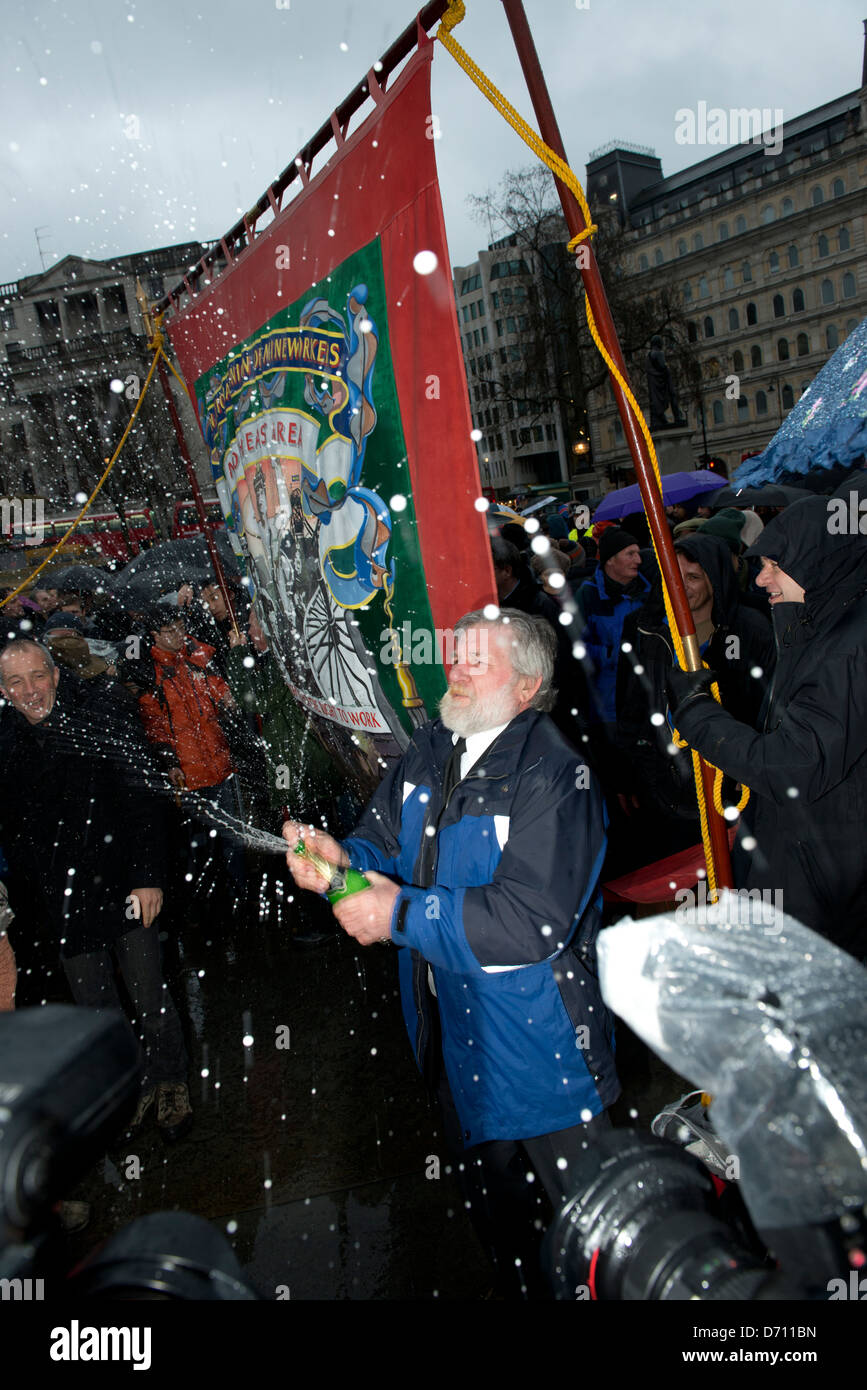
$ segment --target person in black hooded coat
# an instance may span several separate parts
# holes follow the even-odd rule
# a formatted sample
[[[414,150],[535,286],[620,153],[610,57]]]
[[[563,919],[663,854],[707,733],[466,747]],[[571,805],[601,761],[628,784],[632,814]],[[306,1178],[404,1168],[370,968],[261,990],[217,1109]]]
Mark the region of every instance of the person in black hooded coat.
[[[833,522],[833,499],[809,498],[794,504],[770,523],[749,552],[764,559],[758,582],[769,593],[778,655],[776,672],[756,731],[716,705],[708,694],[708,672],[671,672],[670,693],[678,729],[705,758],[751,788],[751,798],[742,818],[733,864],[737,886],[782,891],[785,911],[860,959],[867,957],[867,844],[864,832],[867,819],[867,536],[854,529],[838,535]],[[856,506],[867,504],[867,473],[844,482],[836,496],[855,495]]]
[[[661,583],[658,576],[649,601],[625,619],[622,640],[631,650],[621,653],[617,676],[617,740],[622,796],[637,803],[645,814],[646,824],[633,823],[631,841],[640,846],[644,863],[693,845],[701,837],[691,754],[685,749],[671,755],[672,725],[666,699],[666,680],[677,655],[663,605]],[[742,606],[729,546],[717,536],[704,536],[699,532],[676,541],[675,552],[699,567],[713,591],[710,612],[706,622],[698,622],[701,612],[688,576],[684,578],[694,616],[703,660],[718,673],[722,707],[739,720],[755,727],[775,662],[775,648],[771,623],[758,612]]]

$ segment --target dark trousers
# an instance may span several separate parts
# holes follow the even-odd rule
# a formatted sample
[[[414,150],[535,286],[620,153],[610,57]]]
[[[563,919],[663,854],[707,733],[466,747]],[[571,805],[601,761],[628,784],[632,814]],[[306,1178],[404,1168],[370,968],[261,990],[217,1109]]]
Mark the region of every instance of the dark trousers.
[[[75,1003],[88,1008],[123,1010],[116,983],[112,949],[115,955],[141,1028],[146,1067],[143,1090],[163,1082],[186,1081],[189,1064],[178,1013],[161,974],[158,918],[149,928],[138,927],[117,938],[112,947],[64,959],[62,963]]]
[[[245,857],[243,845],[229,830],[221,828],[221,824],[232,825],[239,817],[239,808],[236,800],[234,779],[230,777],[220,784],[201,788],[195,794],[214,805],[215,814],[213,822],[207,821],[205,814],[194,827],[194,838],[201,840],[203,836],[202,825],[209,827],[203,832],[206,837],[212,827],[216,830],[226,870],[238,893],[244,894],[246,879]]]
[[[610,1128],[610,1117],[604,1111],[587,1122],[562,1130],[526,1139],[488,1141],[468,1148],[464,1147],[461,1127],[443,1062],[439,1010],[431,996],[433,1030],[430,1074],[441,1116],[445,1141],[456,1167],[464,1201],[478,1237],[495,1268],[497,1291],[506,1299],[546,1300],[553,1296],[541,1266],[541,1247],[544,1234],[563,1203],[573,1195],[573,1168],[598,1131]]]

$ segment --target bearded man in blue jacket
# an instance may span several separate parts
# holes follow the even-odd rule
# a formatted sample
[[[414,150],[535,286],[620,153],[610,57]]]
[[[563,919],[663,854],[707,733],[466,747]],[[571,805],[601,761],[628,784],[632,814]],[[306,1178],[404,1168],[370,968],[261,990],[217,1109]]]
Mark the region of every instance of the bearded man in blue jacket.
[[[555,635],[543,620],[504,608],[495,619],[470,612],[455,627],[456,657],[438,719],[416,731],[401,761],[386,775],[352,836],[340,843],[318,830],[310,844],[331,861],[363,870],[372,886],[334,905],[339,924],[362,945],[391,941],[398,949],[403,1011],[417,1063],[440,1106],[446,1140],[460,1167],[473,1221],[500,1273],[504,1293],[542,1293],[535,1221],[570,1193],[569,1170],[597,1128],[609,1125],[605,1110],[618,1096],[610,1018],[597,986],[594,955],[602,902],[598,882],[606,844],[603,802],[596,781],[544,711],[552,706]],[[288,863],[298,886],[322,892],[327,884],[308,862],[290,852]],[[283,831],[291,846],[312,831],[288,822]]]

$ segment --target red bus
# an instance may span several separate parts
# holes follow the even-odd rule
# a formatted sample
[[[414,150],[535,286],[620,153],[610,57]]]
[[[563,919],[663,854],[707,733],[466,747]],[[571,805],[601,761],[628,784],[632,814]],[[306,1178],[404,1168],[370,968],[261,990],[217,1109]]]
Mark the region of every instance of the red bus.
[[[173,540],[191,536],[201,534],[201,526],[195,502],[191,499],[176,502],[171,535]],[[225,522],[220,501],[212,498],[204,498],[204,503],[207,525],[213,531],[225,530]]]
[[[125,512],[126,528],[129,539],[127,546],[118,512],[100,513],[88,512],[70,537],[56,554],[57,563],[94,560],[124,564],[138,555],[142,549],[148,549],[158,538],[148,507],[132,507]],[[52,548],[66,533],[78,513],[44,519],[42,539],[38,544],[21,545],[21,562],[32,568],[45,559]]]

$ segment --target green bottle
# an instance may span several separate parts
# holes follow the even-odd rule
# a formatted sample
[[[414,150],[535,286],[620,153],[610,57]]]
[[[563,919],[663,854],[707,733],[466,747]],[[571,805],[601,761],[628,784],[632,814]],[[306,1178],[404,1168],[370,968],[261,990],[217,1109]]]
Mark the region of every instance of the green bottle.
[[[351,867],[343,868],[338,866],[307,846],[303,840],[299,840],[294,849],[295,854],[305,857],[329,883],[329,887],[326,891],[326,896],[332,905],[353,894],[370,887],[369,881],[363,873]]]

